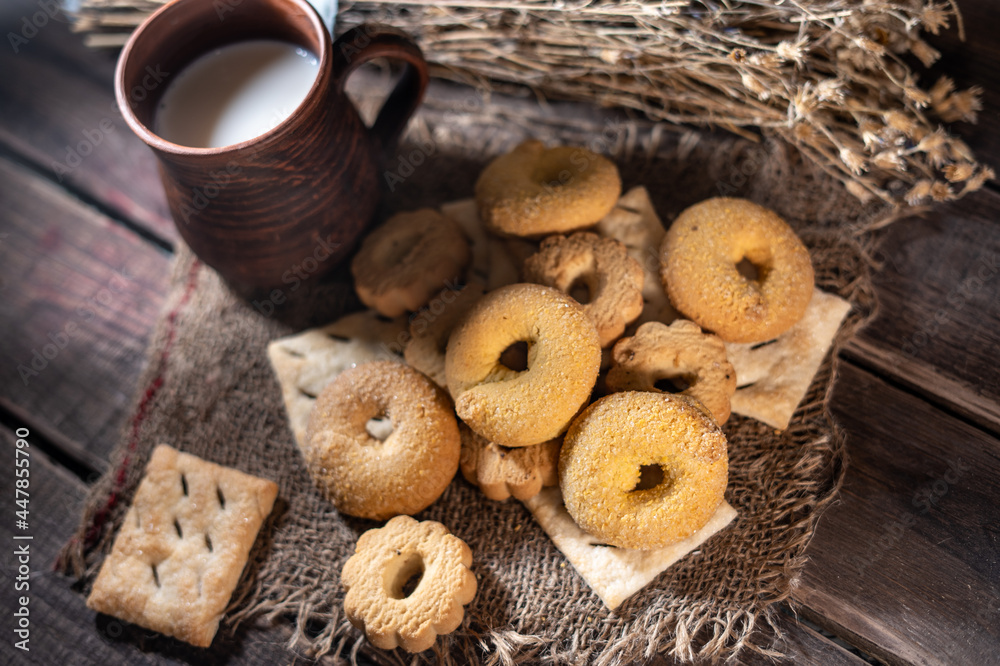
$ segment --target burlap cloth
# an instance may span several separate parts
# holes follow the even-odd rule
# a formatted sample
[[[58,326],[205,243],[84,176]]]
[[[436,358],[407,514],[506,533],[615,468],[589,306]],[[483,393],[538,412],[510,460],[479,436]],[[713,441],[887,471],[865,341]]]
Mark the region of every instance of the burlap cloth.
[[[479,588],[460,628],[419,657],[428,661],[510,663],[533,662],[617,664],[662,653],[683,659],[726,658],[742,648],[773,653],[772,632],[753,632],[762,624],[773,624],[776,602],[788,598],[791,581],[806,561],[806,548],[821,512],[837,491],[845,466],[844,447],[826,407],[836,371],[836,350],[827,358],[787,431],[778,432],[756,421],[734,415],[724,429],[729,439],[730,477],[726,498],[740,513],[733,523],[613,612],[606,609],[518,501],[491,502],[458,475],[440,499],[416,517],[440,521],[471,546]],[[176,254],[169,296],[154,336],[133,411],[107,473],[91,490],[77,537],[65,548],[62,567],[84,578],[84,590],[109,548],[153,445],[162,443],[278,482],[281,504],[258,544],[222,628],[249,618],[289,618],[296,625],[291,645],[300,655],[350,655],[352,644],[379,662],[409,661],[405,652],[381,653],[366,643],[344,617],[339,573],[359,534],[377,523],[341,516],[313,487],[288,428],[279,387],[264,352],[269,341],[358,307],[343,269],[327,279],[306,280],[298,290],[284,289],[289,302],[267,317],[268,306],[239,298],[181,245]],[[700,133],[626,119],[574,105],[552,107],[529,100],[492,101],[480,93],[447,88],[428,100],[388,170],[399,176],[383,213],[469,197],[480,168],[490,157],[529,137],[585,145],[615,157],[627,186],[645,184],[666,223],[688,204],[719,194],[744,196],[777,210],[793,225],[811,250],[818,285],[851,301],[854,307],[836,342],[840,345],[872,310],[866,253],[871,234],[860,230],[885,212],[865,209],[817,165],[803,162],[793,148],[770,140],[754,143],[725,134]]]

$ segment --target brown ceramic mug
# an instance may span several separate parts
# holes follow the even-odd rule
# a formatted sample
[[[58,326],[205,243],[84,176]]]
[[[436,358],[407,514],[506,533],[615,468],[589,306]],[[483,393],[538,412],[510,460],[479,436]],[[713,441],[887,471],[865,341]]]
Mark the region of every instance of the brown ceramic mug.
[[[333,43],[323,22],[306,0],[241,0],[224,4],[202,0],[176,0],[155,12],[135,31],[121,53],[115,77],[117,104],[130,127],[157,155],[170,210],[182,238],[200,258],[241,291],[275,287],[306,274],[319,274],[335,266],[349,251],[375,212],[380,190],[379,173],[381,157],[393,145],[421,100],[428,80],[427,67],[418,47],[398,30],[369,24],[350,30]],[[275,39],[306,48],[318,57],[318,74],[303,102],[279,125],[253,139],[218,148],[196,148],[171,143],[153,132],[155,111],[170,78],[201,55],[227,44],[254,39]],[[400,60],[407,66],[371,128],[366,127],[344,91],[346,78],[357,66],[377,56]]]

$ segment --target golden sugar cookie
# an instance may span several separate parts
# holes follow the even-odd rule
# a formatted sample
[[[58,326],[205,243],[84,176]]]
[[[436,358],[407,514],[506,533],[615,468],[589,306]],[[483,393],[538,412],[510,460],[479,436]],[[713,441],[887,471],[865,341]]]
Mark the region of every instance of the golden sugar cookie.
[[[576,301],[558,290],[540,285],[523,283],[511,285],[490,292],[477,302],[453,330],[447,346],[445,371],[448,386],[459,418],[488,440],[503,446],[514,447],[538,444],[559,436],[589,397],[597,377],[601,359],[599,339],[593,323]],[[525,343],[527,348],[526,369],[511,369],[501,361],[502,353],[516,343]]]
[[[457,472],[460,454],[460,439],[457,424],[448,395],[423,374],[404,364],[391,361],[377,361],[357,366],[342,373],[319,394],[308,425],[305,444],[300,448],[311,476],[339,511],[353,516],[381,520],[400,514],[413,514],[427,507],[439,497]],[[383,441],[368,431],[369,420],[381,418],[391,421],[391,431]]]
[[[808,251],[788,224],[774,212],[747,200],[731,198],[713,198],[694,205],[683,211],[670,227],[663,241],[660,254],[660,277],[673,305],[688,318],[728,342],[762,342],[775,338],[801,319],[812,296],[814,284],[814,273]],[[752,266],[755,277],[747,277],[740,270],[740,264]]]
[[[509,153],[496,158],[484,168],[475,186],[475,196],[480,216],[489,230],[505,235],[533,237],[570,231],[593,225],[613,208],[621,192],[621,182],[617,167],[609,160],[581,147],[565,146],[546,148],[540,141],[530,140],[522,143]]]
[[[621,392],[609,395],[593,403],[574,421],[566,435],[560,457],[559,476],[566,509],[582,529],[608,544],[624,548],[645,550],[663,547],[689,537],[704,526],[722,502],[728,478],[727,440],[714,419],[697,401],[686,396],[645,392]],[[639,487],[645,471],[659,480],[651,487]]]
[[[416,211],[400,213],[393,216],[366,236],[352,262],[351,267],[357,293],[363,303],[388,317],[396,317],[407,311],[415,311],[423,306],[450,281],[455,281],[461,277],[470,259],[469,243],[457,222],[433,209],[422,209]]]

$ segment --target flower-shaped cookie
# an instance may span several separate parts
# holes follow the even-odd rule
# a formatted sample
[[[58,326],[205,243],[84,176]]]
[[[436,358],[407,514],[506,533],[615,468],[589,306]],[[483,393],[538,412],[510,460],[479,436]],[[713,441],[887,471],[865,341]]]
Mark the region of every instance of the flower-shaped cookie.
[[[466,480],[479,486],[487,498],[494,500],[504,500],[512,495],[521,501],[529,499],[538,493],[543,486],[558,485],[557,467],[562,437],[527,447],[509,448],[490,442],[460,422],[461,448],[460,467]]]
[[[720,425],[730,417],[730,401],[736,389],[737,379],[735,370],[728,360],[724,343],[717,336],[702,332],[699,326],[691,321],[680,319],[668,326],[658,322],[648,322],[639,327],[633,337],[623,338],[616,343],[613,350],[613,364],[606,378],[606,386],[613,391],[636,390],[658,392],[677,392],[697,399],[710,411]],[[661,389],[661,385],[669,386],[668,390]]]
[[[397,516],[387,522],[384,527],[367,531],[358,540],[355,552],[344,565],[341,578],[347,592],[344,603],[345,613],[352,624],[363,631],[372,644],[382,649],[401,647],[410,652],[419,652],[431,647],[439,634],[451,633],[460,625],[464,616],[464,606],[475,597],[477,582],[471,569],[472,555],[469,547],[440,523],[433,521],[420,522],[408,516]]]

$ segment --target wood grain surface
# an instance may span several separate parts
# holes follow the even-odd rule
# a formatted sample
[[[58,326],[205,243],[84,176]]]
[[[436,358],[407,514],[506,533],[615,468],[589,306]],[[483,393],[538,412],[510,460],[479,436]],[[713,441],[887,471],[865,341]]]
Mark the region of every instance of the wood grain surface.
[[[0,330],[4,331],[0,362],[0,402],[22,409],[77,444],[88,465],[101,468],[115,442],[133,393],[149,337],[165,295],[170,259],[166,253],[127,228],[84,205],[51,182],[28,170],[0,157],[0,200],[4,201],[0,251]]]
[[[882,308],[874,321],[847,346],[834,397],[835,416],[846,432],[851,461],[840,499],[824,516],[808,551],[811,560],[795,585],[793,606],[805,623],[787,613],[780,618],[783,636],[759,635],[789,656],[782,663],[854,665],[876,660],[892,664],[988,664],[1000,661],[1000,380],[995,361],[1000,331],[1000,224],[1000,194],[992,188],[896,224],[881,234],[875,285]],[[7,639],[0,643],[0,662],[42,664],[205,664],[205,654],[91,613],[71,581],[50,571],[56,552],[74,528],[88,480],[104,468],[124,422],[166,288],[174,232],[151,151],[126,129],[112,105],[113,57],[85,49],[64,23],[53,21],[18,51],[0,47],[0,443],[12,452],[11,428],[28,427],[38,454],[32,461],[32,525],[36,537],[32,573],[33,653],[25,656]],[[959,86],[983,85],[985,106],[978,125],[956,126],[984,162],[1000,167],[1000,43],[992,33],[997,10],[990,0],[961,0],[969,41],[961,43],[954,28],[931,40],[944,56],[928,81],[947,71]],[[272,627],[244,627],[212,649],[210,661],[237,664],[309,663],[284,649],[288,623]],[[0,32],[17,31],[22,18],[38,10],[34,0],[13,0],[0,4]],[[14,609],[14,560],[0,556],[0,609]],[[96,145],[77,167],[66,170],[71,149],[85,152],[87,140]],[[744,652],[736,663],[771,664],[770,658]],[[9,544],[15,530],[13,520],[0,520],[0,534]],[[12,488],[11,467],[2,464],[3,489]],[[37,374],[25,374],[38,351]],[[115,129],[100,132],[106,118]]]
[[[1000,440],[928,406],[925,402],[855,367],[846,366],[837,382],[833,403],[834,414],[846,432],[851,469],[836,504],[824,514],[809,549],[811,561],[792,595],[811,619],[890,664],[995,664],[1000,637],[1000,533],[996,500],[1000,495]]]

